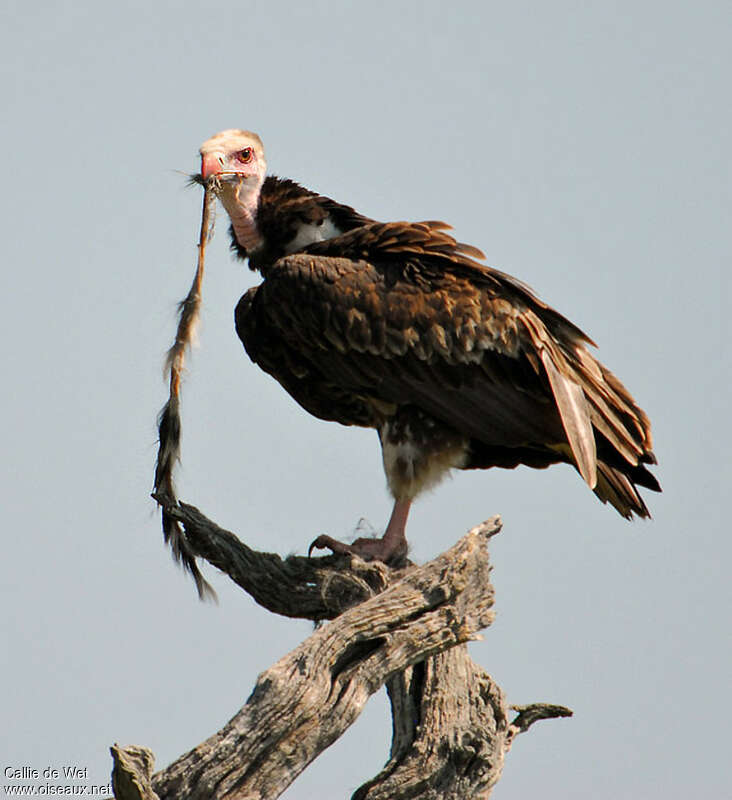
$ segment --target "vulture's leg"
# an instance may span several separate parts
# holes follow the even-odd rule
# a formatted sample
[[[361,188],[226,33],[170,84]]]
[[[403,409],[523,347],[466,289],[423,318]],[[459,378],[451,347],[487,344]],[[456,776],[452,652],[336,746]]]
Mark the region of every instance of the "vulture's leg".
[[[345,544],[326,535],[322,535],[312,542],[309,548],[308,555],[315,549],[329,549],[338,554],[352,554],[357,555],[367,561],[376,560],[395,566],[402,565],[407,555],[408,546],[405,531],[406,523],[412,500],[396,500],[391,516],[384,535],[380,538],[358,538],[351,544]]]

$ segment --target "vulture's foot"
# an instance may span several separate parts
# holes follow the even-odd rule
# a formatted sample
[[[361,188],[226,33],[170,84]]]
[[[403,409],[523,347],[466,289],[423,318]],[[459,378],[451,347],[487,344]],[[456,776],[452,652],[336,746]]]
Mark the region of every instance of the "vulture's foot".
[[[310,545],[308,551],[309,557],[314,549],[329,549],[335,554],[347,554],[356,555],[366,561],[378,560],[390,566],[399,567],[405,564],[408,547],[406,538],[396,539],[385,534],[383,538],[357,538],[351,545],[341,542],[327,535],[319,535]]]
[[[390,566],[398,567],[405,566],[408,547],[405,531],[411,500],[396,500],[390,519],[383,537],[379,538],[359,538],[349,545],[334,539],[327,535],[321,535],[312,542],[308,551],[309,557],[313,549],[329,549],[336,554],[349,554],[356,555],[367,561],[378,560]]]

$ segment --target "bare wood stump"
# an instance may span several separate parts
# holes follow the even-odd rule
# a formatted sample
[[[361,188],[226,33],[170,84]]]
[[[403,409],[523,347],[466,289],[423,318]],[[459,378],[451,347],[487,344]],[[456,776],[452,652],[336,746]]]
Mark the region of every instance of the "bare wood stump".
[[[486,798],[500,776],[504,758],[515,736],[538,719],[572,714],[561,706],[524,706],[512,723],[501,689],[468,656],[466,644],[494,620],[487,542],[502,526],[497,516],[474,528],[448,551],[422,567],[410,565],[398,571],[351,556],[287,557],[253,551],[228,532],[221,529],[193,507],[182,503],[165,509],[181,523],[192,550],[223,571],[267,609],[280,614],[326,622],[304,642],[263,673],[243,708],[219,731],[159,773],[152,775],[152,754],[144,748],[112,748],[117,799],[216,798],[274,800],[327,747],[353,723],[372,694],[385,684],[392,704],[393,733],[390,759],[380,773],[356,791],[352,800],[407,800],[411,798]]]

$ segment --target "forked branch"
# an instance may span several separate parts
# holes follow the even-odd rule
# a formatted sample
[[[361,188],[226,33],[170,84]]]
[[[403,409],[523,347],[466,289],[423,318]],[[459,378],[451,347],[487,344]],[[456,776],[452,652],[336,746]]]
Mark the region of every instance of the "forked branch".
[[[193,552],[220,568],[269,610],[285,615],[331,621],[318,628],[306,641],[262,674],[245,706],[218,732],[153,777],[147,750],[115,748],[116,798],[229,798],[275,800],[317,755],[342,735],[358,716],[370,696],[386,683],[392,705],[394,725],[391,758],[381,773],[354,793],[354,800],[486,797],[500,775],[504,756],[522,725],[509,722],[504,696],[492,679],[469,659],[465,645],[493,621],[493,597],[486,543],[502,526],[497,516],[473,529],[452,548],[423,567],[410,566],[398,572],[379,564],[366,564],[356,557],[288,558],[252,551],[232,534],[219,528],[192,506],[181,504],[166,510],[180,522]]]

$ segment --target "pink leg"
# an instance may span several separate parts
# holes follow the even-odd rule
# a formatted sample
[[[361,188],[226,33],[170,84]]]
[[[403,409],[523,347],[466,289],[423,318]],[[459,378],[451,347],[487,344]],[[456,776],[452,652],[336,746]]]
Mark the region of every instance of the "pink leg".
[[[406,555],[407,548],[406,529],[406,524],[412,500],[396,500],[385,532],[382,541],[390,546],[392,552],[400,552],[401,555]]]
[[[373,560],[379,560],[385,563],[397,565],[402,563],[406,557],[408,546],[405,531],[406,523],[412,500],[396,500],[390,519],[383,537],[379,538],[358,538],[350,545],[338,541],[327,535],[322,535],[312,542],[309,548],[308,555],[315,549],[331,549],[334,553],[355,554],[368,561]]]

